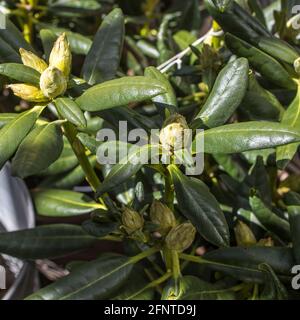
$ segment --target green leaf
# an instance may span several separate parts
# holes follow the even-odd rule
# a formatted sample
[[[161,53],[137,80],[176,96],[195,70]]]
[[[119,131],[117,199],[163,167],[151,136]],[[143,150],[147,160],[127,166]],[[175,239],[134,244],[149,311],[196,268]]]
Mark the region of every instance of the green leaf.
[[[4,126],[0,131],[0,170],[7,160],[13,155],[20,144],[25,137],[29,132],[34,125],[43,109],[46,108],[43,106],[37,106],[32,109],[24,112],[19,115],[14,119]]]
[[[95,15],[99,12],[101,8],[101,4],[99,3],[95,0],[87,0],[83,1],[79,0],[59,0],[57,1],[49,4],[48,7],[49,11],[53,11],[56,15],[61,16],[72,16],[70,17],[79,16],[86,16]]]
[[[129,103],[140,102],[144,100],[151,99],[156,96],[161,94],[166,93],[164,85],[160,81],[148,78],[148,77],[137,76],[135,77],[125,77],[105,82],[97,85],[87,90],[84,94],[77,98],[76,103],[80,106],[82,110],[89,111],[98,111],[129,104]]]
[[[56,34],[52,31],[47,29],[44,29],[40,30],[40,36],[42,43],[44,51],[45,56],[47,61],[49,60],[49,57],[52,49],[57,38]]]
[[[288,298],[288,294],[286,289],[282,283],[280,281],[273,270],[268,264],[264,263],[259,266],[259,269],[265,271],[267,274],[267,278],[264,289],[260,297],[261,300],[275,300],[273,299],[281,300],[285,300]]]
[[[145,71],[145,76],[160,81],[161,83],[164,87],[166,93],[164,94],[159,95],[153,98],[152,101],[160,108],[167,108],[172,112],[173,110],[173,112],[177,110],[177,101],[175,93],[173,88],[171,84],[167,78],[158,70],[154,67],[147,67]]]
[[[64,137],[63,142],[64,140],[64,145],[63,150],[59,158],[46,169],[41,172],[40,174],[44,176],[51,176],[64,173],[65,172],[74,169],[78,164],[78,160],[70,144],[66,138]]]
[[[100,238],[104,237],[114,231],[116,231],[119,225],[118,223],[114,222],[103,222],[99,223],[91,220],[87,220],[82,223],[82,225],[83,229],[89,234],[98,238]]]
[[[51,189],[39,189],[33,192],[33,197],[36,209],[38,214],[42,216],[55,217],[67,217],[80,215],[85,214],[92,212],[97,209],[104,209],[103,205],[97,203],[90,198],[84,194],[77,192],[67,190]]]
[[[281,218],[274,213],[268,208],[264,205],[264,204],[258,197],[254,196],[250,197],[249,201],[253,212],[262,225],[266,228],[265,229],[271,232],[276,234],[278,237],[284,239],[282,240],[290,241],[291,238],[290,229],[289,223],[285,220]]]
[[[178,201],[178,206],[183,215],[193,223],[200,235],[201,235],[209,242],[217,246],[229,246],[229,233],[228,226],[223,213],[215,197],[212,195],[207,187],[201,180],[187,177],[174,165],[170,165],[169,170],[173,181],[176,194]]]
[[[87,122],[85,117],[82,111],[79,107],[72,99],[64,97],[65,98],[59,98],[55,100],[55,104],[59,113],[60,114],[62,118],[67,120],[73,124],[79,127],[85,127],[87,126]]]
[[[120,8],[116,8],[105,17],[94,39],[93,44],[85,60],[82,71],[83,78],[91,85],[97,84],[115,78],[116,73],[119,66],[120,59],[123,46],[125,29],[124,24],[124,17]]]
[[[220,12],[224,12],[228,6],[232,3],[232,0],[213,0],[213,2],[215,5],[220,11]]]
[[[9,255],[24,259],[39,259],[59,257],[69,253],[90,247],[97,239],[89,235],[79,226],[68,224],[55,224],[49,225],[39,226],[35,228],[3,233],[0,234],[0,252]]]
[[[150,152],[151,145],[146,145],[142,147],[133,146],[133,150],[129,150],[127,159],[121,159],[120,163],[115,164],[111,170],[97,190],[97,196],[101,196],[102,194],[112,190],[114,188],[125,182],[134,175],[141,169],[143,165],[143,161],[139,161],[139,159],[148,160],[150,156]]]
[[[298,90],[296,96],[290,105],[284,113],[282,119],[281,123],[285,125],[288,125],[294,128],[300,128],[300,83],[298,86]],[[299,146],[299,143],[292,143],[294,144],[290,144],[280,147],[279,146],[276,150],[276,158],[277,164],[279,168],[283,168],[287,165],[290,160],[292,160]]]
[[[96,138],[85,133],[79,133],[78,132],[77,137],[81,142],[92,154],[96,155],[97,151],[97,148],[100,146],[101,142],[97,141]]]
[[[42,171],[47,168],[58,159],[63,149],[63,142],[61,126],[61,121],[57,121],[34,128],[35,129],[30,132],[20,145],[12,161],[12,173],[17,176],[23,178],[40,173]]]
[[[212,90],[202,109],[196,117],[196,119],[201,119],[204,124],[210,128],[219,126],[225,123],[232,115],[241,102],[245,95],[248,84],[248,77],[249,67],[247,59],[243,58],[239,58],[225,66],[218,75]]]
[[[266,279],[266,275],[264,271],[259,270],[259,264],[266,263],[271,266],[274,271],[277,275],[290,275],[290,270],[295,263],[292,254],[291,249],[286,247],[258,247],[246,247],[248,248],[238,247],[223,248],[212,251],[204,255],[205,263],[211,268],[216,271],[218,271],[233,277],[246,282],[251,282],[264,283]]]
[[[193,143],[193,150],[196,151],[196,140],[200,138],[200,142],[204,135],[204,149],[206,153],[237,153],[252,150],[273,148],[277,146],[288,144],[294,142],[300,141],[300,131],[296,129],[279,123],[262,121],[252,121],[250,122],[246,122],[230,124],[207,130],[198,133]]]
[[[233,53],[248,59],[251,66],[263,76],[276,85],[283,88],[290,89],[296,89],[296,84],[292,79],[289,74],[279,62],[272,57],[248,43],[238,38],[231,34],[226,34],[225,37],[226,44]]]
[[[0,113],[0,129],[4,127],[7,124],[13,120],[19,115],[15,113]]]
[[[292,205],[294,206],[288,206],[289,219],[291,232],[293,248],[293,252],[295,260],[297,264],[300,264],[300,206]]]
[[[34,50],[30,44],[25,40],[22,34],[16,26],[12,23],[8,17],[1,12],[0,13],[0,18],[2,22],[5,22],[5,28],[1,28],[0,31],[0,38],[8,45],[18,54],[20,48],[23,48],[30,51],[34,52]]]
[[[93,261],[84,264],[75,268],[71,274],[36,292],[27,298],[27,300],[94,300],[107,299],[117,293],[119,289],[128,278],[133,266],[129,258],[124,256],[114,255],[100,257]]]
[[[0,65],[0,74],[8,77],[17,81],[25,83],[32,84],[39,87],[40,78],[41,74],[37,71],[30,67],[26,66],[22,64],[14,63],[6,63]]]
[[[197,39],[193,34],[185,30],[181,30],[176,33],[175,33],[173,37],[180,50],[184,50],[189,47],[192,43],[196,41]]]
[[[179,296],[179,300],[234,300],[235,296],[234,292],[229,289],[224,288],[220,288],[216,285],[202,280],[194,276],[184,276],[180,282],[180,287],[181,295]]]
[[[47,51],[48,55],[47,55],[49,58],[49,54],[52,48],[53,44],[51,46],[51,42],[56,40],[58,36],[65,32],[67,36],[70,45],[71,51],[75,54],[86,55],[89,51],[91,47],[93,41],[88,38],[89,37],[84,36],[79,33],[71,32],[70,30],[66,29],[53,27],[52,25],[44,24],[40,23],[37,25],[42,28],[41,32],[41,36],[48,49]],[[42,31],[45,30],[47,31]]]

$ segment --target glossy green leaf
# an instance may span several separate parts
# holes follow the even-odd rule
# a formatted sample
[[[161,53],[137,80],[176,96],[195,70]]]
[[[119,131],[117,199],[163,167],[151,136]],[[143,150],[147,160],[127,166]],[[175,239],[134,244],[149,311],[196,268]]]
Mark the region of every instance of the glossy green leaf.
[[[288,89],[296,89],[296,84],[292,79],[289,74],[279,62],[272,57],[248,43],[238,38],[231,34],[226,34],[225,37],[226,44],[233,53],[239,56],[244,57],[248,59],[251,66],[263,76],[273,83],[280,87]]]
[[[210,128],[219,126],[225,123],[232,115],[243,99],[248,85],[248,77],[249,67],[247,59],[243,58],[240,58],[230,63],[222,69],[217,78],[210,94],[204,105],[199,113],[196,117],[196,119],[201,119],[204,124]]]
[[[295,98],[294,99],[290,105],[284,113],[281,122],[282,124],[291,126],[292,127],[297,129],[300,128],[300,85],[298,85],[298,91]],[[290,144],[280,147],[279,146],[276,150],[276,156],[277,164],[280,168],[284,168],[288,163],[291,159],[292,160],[299,146],[299,143],[292,143],[294,144]]]
[[[19,115],[15,113],[0,113],[0,129],[4,127],[7,124],[13,120]]]
[[[18,147],[22,141],[32,128],[37,120],[40,114],[45,107],[43,106],[37,106],[30,110],[22,113],[3,127],[0,131],[0,168],[2,168],[5,163],[15,152]]]
[[[269,231],[276,234],[276,235],[284,240],[289,241],[291,237],[290,231],[290,227],[288,221],[284,220],[274,213],[267,207],[264,204],[258,197],[254,196],[250,197],[249,201],[253,212],[262,225]]]
[[[256,282],[260,283],[265,282],[266,277],[265,272],[259,270],[259,264],[266,263],[271,266],[274,271],[277,275],[283,275],[290,276],[290,271],[295,262],[294,262],[291,250],[290,248],[282,247],[256,247],[250,247],[246,248],[238,247],[224,248],[212,251],[204,255],[205,262],[211,268],[216,271],[218,271],[243,281],[248,282]],[[212,262],[218,262],[216,263],[210,263]]]
[[[177,110],[177,101],[175,93],[173,88],[171,84],[167,78],[158,70],[154,67],[147,67],[145,71],[145,76],[154,79],[156,79],[161,82],[164,87],[166,93],[164,94],[159,95],[153,98],[152,101],[160,108],[167,108],[171,110],[172,111]]]
[[[55,104],[59,113],[62,118],[67,120],[73,124],[79,127],[86,127],[87,123],[86,119],[82,111],[79,107],[72,99],[64,97],[65,98],[59,98],[55,100]]]
[[[300,130],[275,122],[257,121],[253,121],[249,122],[246,122],[230,124],[207,130],[198,133],[193,143],[193,151],[196,147],[196,139],[202,139],[202,134],[204,137],[204,148],[206,153],[237,153],[251,150],[273,148],[278,146],[300,141]]]
[[[89,213],[97,209],[104,209],[103,205],[97,203],[90,198],[86,195],[81,193],[67,190],[51,189],[39,189],[33,192],[33,197],[36,209],[38,214],[42,216],[55,217],[64,217],[75,216]]]
[[[97,222],[90,220],[85,220],[82,224],[83,229],[89,234],[98,238],[100,238],[104,237],[109,234],[118,229],[119,225],[118,223],[114,222]]]
[[[289,219],[291,232],[293,248],[293,252],[295,260],[297,264],[300,264],[300,205],[297,206],[295,205],[291,206],[288,206]]]
[[[199,233],[209,242],[217,246],[229,246],[229,232],[227,223],[218,203],[214,196],[210,192],[206,185],[201,180],[187,177],[174,165],[170,165],[169,170],[173,181],[176,194],[178,201],[178,206],[183,215],[193,223]]]
[[[87,0],[83,1],[79,0],[59,0],[53,3],[50,3],[49,7],[49,11],[53,11],[56,15],[61,16],[72,16],[70,17],[79,16],[88,16],[98,14],[101,8],[101,4],[95,0]]]
[[[105,17],[94,39],[93,44],[85,60],[82,71],[83,78],[91,85],[92,85],[115,78],[117,70],[118,69],[122,51],[124,38],[124,17],[122,11],[118,8],[116,8]]]
[[[63,150],[59,158],[46,169],[41,172],[41,175],[46,176],[46,175],[51,176],[64,173],[75,168],[78,164],[78,160],[70,144],[64,136],[63,142],[64,140],[64,145]]]
[[[111,80],[95,86],[87,90],[84,94],[77,98],[76,103],[80,106],[82,110],[89,111],[98,111],[129,104],[129,103],[140,102],[144,100],[151,99],[156,96],[161,94],[166,93],[164,85],[160,81],[148,78],[148,77],[137,76],[135,77],[124,77],[119,79]]]
[[[29,67],[22,64],[12,63],[6,63],[0,65],[0,74],[21,82],[36,85],[34,86],[39,86],[40,79],[40,75],[41,76],[39,72]]]
[[[102,142],[98,142],[95,137],[89,135],[85,133],[78,133],[77,137],[81,142],[92,154],[96,155],[97,151],[97,149],[101,143]]]
[[[17,176],[23,178],[40,173],[42,171],[47,168],[58,159],[63,149],[63,139],[62,137],[61,122],[57,121],[37,127],[29,133],[20,145],[12,161],[12,173]]]
[[[115,187],[127,181],[131,177],[137,173],[142,167],[144,162],[143,160],[147,161],[150,156],[150,145],[146,145],[142,147],[137,147],[132,150],[130,149],[128,154],[127,159],[122,159],[119,163],[115,164],[111,170],[97,190],[97,197],[111,190]]]
[[[81,250],[90,247],[96,240],[96,238],[90,236],[79,226],[68,224],[55,224],[49,225],[39,226],[35,228],[3,233],[0,234],[0,252],[6,254],[25,259],[38,259],[59,257],[69,253]]]
[[[54,44],[57,38],[56,34],[52,31],[48,29],[44,29],[40,30],[40,36],[42,43],[46,60],[49,60],[49,57]]]
[[[133,266],[130,262],[130,259],[124,256],[114,255],[100,257],[93,261],[84,264],[75,268],[73,272],[69,275],[42,289],[36,292],[27,298],[27,300],[94,300],[107,299],[118,292],[119,289],[129,276]]]

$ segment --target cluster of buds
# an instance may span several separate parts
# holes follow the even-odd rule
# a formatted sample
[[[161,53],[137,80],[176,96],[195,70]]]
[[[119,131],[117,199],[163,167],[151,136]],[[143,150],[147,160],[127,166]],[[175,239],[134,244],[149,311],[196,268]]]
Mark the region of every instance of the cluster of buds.
[[[172,228],[176,226],[176,219],[173,212],[165,205],[159,201],[158,200],[154,200],[151,206],[150,211],[150,216],[151,220],[154,224],[158,226],[157,232],[158,231],[160,235],[165,236],[171,229]]]
[[[20,53],[23,64],[36,70],[41,74],[39,87],[27,84],[12,84],[8,86],[13,92],[17,96],[27,101],[34,102],[46,102],[64,94],[66,90],[71,69],[72,57],[69,44],[64,32],[56,41],[50,55],[49,62],[49,67],[46,62],[31,52],[21,48]]]
[[[179,114],[173,114],[166,120],[160,132],[160,142],[162,146],[169,154],[173,154],[177,150],[188,148],[190,143],[191,138],[191,134],[185,118]]]

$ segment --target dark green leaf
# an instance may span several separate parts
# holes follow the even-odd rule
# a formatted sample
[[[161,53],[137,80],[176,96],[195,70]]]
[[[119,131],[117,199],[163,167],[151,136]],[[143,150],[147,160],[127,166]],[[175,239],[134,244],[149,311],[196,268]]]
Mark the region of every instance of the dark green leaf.
[[[0,74],[8,77],[17,81],[25,83],[32,84],[39,87],[40,77],[41,76],[39,72],[29,67],[22,64],[14,63],[6,63],[0,65]]]

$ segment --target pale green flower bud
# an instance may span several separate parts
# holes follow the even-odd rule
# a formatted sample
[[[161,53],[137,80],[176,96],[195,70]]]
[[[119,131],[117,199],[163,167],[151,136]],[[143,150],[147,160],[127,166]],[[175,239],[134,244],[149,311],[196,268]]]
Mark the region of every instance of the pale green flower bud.
[[[165,241],[167,248],[173,250],[179,251],[183,251],[187,249],[193,242],[195,238],[196,233],[196,229],[195,228],[191,223],[187,222],[179,225],[172,229],[171,230],[168,234]]]
[[[294,68],[297,74],[300,74],[300,57],[294,61]]]
[[[238,247],[239,246],[244,246],[246,247],[251,246],[256,244],[256,239],[253,233],[249,227],[244,223],[242,221],[238,221],[234,229],[236,239]]]
[[[137,231],[142,229],[144,225],[144,220],[141,214],[137,212],[134,210],[127,208],[126,207],[122,214],[122,220],[123,226],[128,234],[130,235]]]
[[[164,149],[171,153],[177,150],[187,148],[189,147],[190,137],[190,131],[186,121],[184,117],[179,114],[174,114],[169,117],[165,122],[160,132],[160,141]]]
[[[150,215],[151,221],[155,224],[159,226],[159,229],[157,230],[161,235],[165,235],[169,232],[171,228],[176,226],[176,219],[172,211],[165,205],[159,201],[155,200],[154,200],[151,206],[150,211]]]
[[[44,95],[50,99],[54,99],[56,97],[61,95],[66,91],[67,87],[67,81],[65,77],[62,72],[58,69],[54,67],[48,67],[42,74],[40,80],[40,87]]]
[[[68,40],[65,33],[63,33],[63,34],[59,36],[54,45],[49,58],[49,65],[58,69],[64,74],[66,78],[68,78],[70,74],[72,62],[72,56]]]
[[[48,101],[48,99],[43,93],[40,89],[32,85],[24,84],[12,84],[7,86],[7,88],[11,89],[15,95],[19,97],[24,100],[31,102],[43,102]]]
[[[260,239],[257,244],[259,246],[269,247],[273,247],[274,246],[274,242],[272,238],[271,237],[267,237],[269,238]]]
[[[37,56],[33,53],[22,48],[19,49],[19,50],[23,64],[32,68],[36,70],[41,73],[47,69],[48,67],[47,63],[43,60]]]

